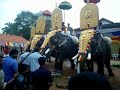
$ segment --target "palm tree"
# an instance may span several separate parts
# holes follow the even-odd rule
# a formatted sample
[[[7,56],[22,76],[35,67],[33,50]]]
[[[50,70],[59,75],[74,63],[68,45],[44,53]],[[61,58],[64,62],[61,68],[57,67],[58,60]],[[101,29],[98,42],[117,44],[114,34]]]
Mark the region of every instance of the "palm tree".
[[[3,34],[11,34],[12,29],[13,25],[12,23],[8,22],[9,23],[5,23],[5,26],[7,27],[2,28],[3,32]]]

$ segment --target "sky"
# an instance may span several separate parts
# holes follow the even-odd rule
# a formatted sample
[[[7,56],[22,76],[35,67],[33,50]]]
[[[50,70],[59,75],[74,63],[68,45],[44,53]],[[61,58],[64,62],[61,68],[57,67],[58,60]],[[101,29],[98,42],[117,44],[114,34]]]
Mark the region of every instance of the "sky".
[[[48,10],[52,12],[55,7],[56,7],[56,3],[57,3],[57,7],[62,1],[65,1],[63,0],[0,0],[0,33],[2,33],[1,27],[2,28],[6,26],[4,24],[9,22],[13,23],[15,18],[16,18],[17,14],[18,14],[22,11],[29,11],[33,13],[35,13],[41,11]],[[119,11],[120,5],[120,0],[102,0],[96,5],[98,5],[99,11],[99,19],[104,18],[105,18],[111,21],[116,22],[120,22],[120,9]],[[65,24],[70,23],[70,26],[74,28],[79,28],[80,26],[80,12],[81,8],[85,5],[84,0],[65,0],[67,1],[70,3],[71,3],[72,7],[71,9],[65,11]],[[64,15],[64,10],[63,12],[63,17]]]

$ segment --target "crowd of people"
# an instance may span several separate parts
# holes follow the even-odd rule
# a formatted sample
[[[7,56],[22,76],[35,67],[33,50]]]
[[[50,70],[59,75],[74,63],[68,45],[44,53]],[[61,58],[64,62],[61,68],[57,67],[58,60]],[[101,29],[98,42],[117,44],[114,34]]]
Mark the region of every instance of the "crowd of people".
[[[21,57],[18,57],[18,53],[19,53],[17,49],[11,49],[8,54],[10,54],[7,56],[5,58],[3,53],[0,53],[0,90],[41,90],[39,89],[45,90],[49,90],[49,88],[52,84],[53,78],[52,80],[51,71],[45,66],[46,58],[46,57],[41,55],[39,52],[39,48],[35,48],[33,52],[31,53],[30,54],[30,50],[27,49],[24,53],[19,56]]]
[[[18,57],[18,55],[19,51],[16,49],[12,49],[7,53],[10,54],[5,57],[4,56],[4,55],[1,51],[0,56],[0,90],[50,90],[51,85],[52,87],[53,79],[51,73],[51,71],[47,68],[45,62],[46,64],[46,57],[40,54],[39,52],[39,48],[37,46],[31,54],[31,51],[28,49],[26,49],[26,51]],[[84,72],[71,77],[68,81],[68,90],[85,90],[89,89],[94,90],[112,90],[112,88],[109,82],[105,77],[98,74],[94,72]]]

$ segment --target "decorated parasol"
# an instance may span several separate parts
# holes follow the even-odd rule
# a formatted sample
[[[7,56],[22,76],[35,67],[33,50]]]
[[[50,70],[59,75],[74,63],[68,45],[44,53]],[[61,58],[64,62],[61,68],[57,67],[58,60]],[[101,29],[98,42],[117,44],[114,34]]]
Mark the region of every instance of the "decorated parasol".
[[[69,2],[65,1],[64,1],[59,4],[59,8],[64,10],[64,23],[65,21],[65,10],[68,10],[72,8],[72,6]]]
[[[51,12],[47,10],[45,10],[44,12],[43,10],[43,15],[47,16],[51,16]]]
[[[96,4],[100,2],[100,0],[84,0],[85,3],[95,3]]]

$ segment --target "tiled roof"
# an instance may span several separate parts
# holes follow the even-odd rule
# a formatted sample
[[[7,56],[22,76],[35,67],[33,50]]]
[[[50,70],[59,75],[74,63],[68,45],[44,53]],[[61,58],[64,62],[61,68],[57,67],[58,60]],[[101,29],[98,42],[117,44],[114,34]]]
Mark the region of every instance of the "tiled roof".
[[[112,40],[116,40],[120,41],[120,36],[115,36],[110,38],[112,38]]]
[[[0,35],[0,42],[7,42],[5,41],[10,42],[22,43],[26,43],[27,41],[27,40],[20,36],[11,35],[1,34]]]
[[[101,26],[101,29],[107,29],[116,28],[120,28],[120,23],[114,23],[110,24],[106,24]],[[77,28],[74,30],[79,31],[80,31],[80,28]]]
[[[102,18],[99,20],[100,22],[105,21],[111,23],[111,24],[115,22],[113,22],[107,19],[103,18]]]
[[[102,29],[106,29],[113,28],[120,28],[120,23],[112,23],[114,24],[110,24],[102,25]]]

